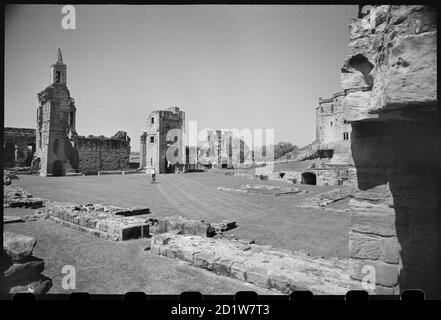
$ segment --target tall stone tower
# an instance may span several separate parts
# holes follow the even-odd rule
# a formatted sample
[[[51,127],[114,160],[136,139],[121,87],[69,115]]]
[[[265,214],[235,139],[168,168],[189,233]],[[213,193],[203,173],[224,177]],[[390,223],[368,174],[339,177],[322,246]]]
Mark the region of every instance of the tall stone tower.
[[[33,162],[33,167],[38,171],[41,176],[53,175],[56,176],[65,175],[67,170],[74,170],[78,169],[78,155],[73,146],[76,135],[75,125],[76,109],[74,100],[70,95],[67,85],[67,70],[66,66],[63,62],[61,51],[62,50],[58,49],[57,61],[50,68],[50,85],[38,94],[37,120],[36,141],[36,153]]]
[[[185,162],[185,145],[184,141],[185,123],[185,113],[177,107],[171,107],[164,110],[153,111],[149,116],[147,122],[147,131],[142,134],[140,140],[140,155],[141,159],[140,168],[153,167],[159,173],[173,173],[177,170],[182,169]],[[176,156],[177,164],[172,164],[167,156],[167,152],[171,152]],[[178,148],[181,150],[179,155]]]

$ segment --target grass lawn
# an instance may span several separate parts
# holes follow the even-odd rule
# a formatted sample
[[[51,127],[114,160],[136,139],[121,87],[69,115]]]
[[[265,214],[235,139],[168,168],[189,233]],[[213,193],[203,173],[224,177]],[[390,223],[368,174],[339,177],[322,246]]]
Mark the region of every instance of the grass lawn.
[[[124,242],[114,242],[96,238],[87,234],[67,228],[50,221],[44,220],[40,221],[9,224],[5,225],[5,230],[32,236],[37,239],[37,244],[33,252],[34,256],[45,259],[45,267],[43,274],[52,279],[54,285],[48,293],[69,293],[73,291],[85,291],[91,294],[123,294],[130,291],[141,291],[147,294],[179,294],[184,291],[198,291],[204,294],[234,294],[238,291],[254,291],[260,294],[275,294],[276,292],[264,289],[226,277],[215,275],[214,273],[190,266],[182,262],[151,254],[143,249],[149,245],[149,239],[135,240]],[[64,290],[61,285],[63,275],[61,271],[64,265],[71,265],[75,267],[76,275],[76,290],[68,291]],[[15,209],[10,209],[7,214],[14,214]]]
[[[12,183],[21,186],[35,196],[60,201],[84,203],[82,202],[102,203],[120,206],[148,206],[151,211],[151,217],[173,215],[179,214],[191,218],[203,219],[209,222],[218,222],[224,219],[231,219],[236,221],[239,227],[230,231],[242,238],[250,239],[262,244],[269,244],[275,247],[296,250],[304,249],[314,255],[329,257],[335,256],[348,257],[348,239],[349,213],[297,207],[300,199],[335,188],[304,185],[300,186],[311,193],[278,197],[274,197],[217,190],[218,186],[238,188],[243,184],[266,184],[288,186],[286,182],[270,181],[258,181],[236,176],[227,176],[221,173],[189,173],[187,174],[159,174],[157,184],[151,184],[149,176],[144,174],[62,177],[43,177],[22,175]]]

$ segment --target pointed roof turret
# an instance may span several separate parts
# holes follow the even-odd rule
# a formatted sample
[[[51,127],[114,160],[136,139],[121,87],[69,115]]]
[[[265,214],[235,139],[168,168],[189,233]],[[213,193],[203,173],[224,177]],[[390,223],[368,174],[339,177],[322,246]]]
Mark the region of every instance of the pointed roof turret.
[[[56,64],[63,64],[62,56],[61,51],[60,47],[59,49],[58,47],[58,54]]]

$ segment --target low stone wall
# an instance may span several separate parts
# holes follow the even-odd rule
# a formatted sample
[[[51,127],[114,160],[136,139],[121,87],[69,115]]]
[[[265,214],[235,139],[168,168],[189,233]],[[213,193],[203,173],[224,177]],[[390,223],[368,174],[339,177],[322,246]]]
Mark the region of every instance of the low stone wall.
[[[325,259],[312,257],[302,252],[292,252],[273,249],[269,246],[258,245],[238,240],[219,238],[206,238],[198,236],[180,235],[173,233],[166,233],[153,236],[150,253],[186,261],[196,267],[207,269],[216,273],[267,288],[273,289],[285,293],[289,293],[295,290],[308,290],[316,294],[345,294],[349,286],[349,264],[347,259]]]
[[[151,218],[147,220],[150,226],[150,230],[152,234],[157,234],[169,232],[178,232],[181,234],[192,235],[196,235],[204,237],[212,237],[221,234],[222,232],[230,230],[236,227],[236,221],[224,220],[219,223],[209,223],[202,220],[189,219],[181,216],[175,215],[177,216],[172,216],[155,219]]]
[[[44,218],[50,219],[65,226],[80,231],[89,233],[97,237],[109,240],[120,241],[149,237],[149,226],[145,218],[129,217],[125,216],[149,213],[148,209],[137,208],[127,209],[117,207],[91,204],[86,205],[82,205],[50,201],[46,201],[44,207],[36,210],[35,215]]]
[[[309,172],[316,175],[316,185],[321,186],[353,185],[356,184],[355,177],[353,173],[353,169],[350,167],[329,167],[327,168],[315,168],[296,170],[279,170],[267,174],[259,175],[250,173],[234,172],[234,175],[256,180],[268,180],[281,181],[296,184],[302,184],[302,173]]]
[[[3,208],[8,207],[15,208],[17,207],[32,208],[34,209],[42,207],[45,200],[40,198],[35,198],[30,194],[20,187],[9,185],[5,185],[3,192]]]
[[[301,188],[286,187],[266,185],[258,184],[254,185],[250,185],[246,184],[247,185],[242,185],[240,189],[234,188],[222,187],[218,187],[217,190],[231,191],[245,193],[252,193],[261,195],[274,196],[278,196],[293,195],[301,193],[306,193],[310,191],[299,189]]]
[[[335,189],[304,199],[299,206],[309,208],[323,208],[332,203],[349,198],[349,197],[356,191],[350,188],[347,187]]]
[[[42,294],[47,293],[52,286],[52,282],[50,278],[44,276],[40,273],[44,270],[44,260],[37,258],[32,255],[33,250],[37,242],[35,238],[6,231],[3,231],[3,241],[2,264],[3,278],[2,293],[11,294],[26,292],[30,292],[36,294]]]

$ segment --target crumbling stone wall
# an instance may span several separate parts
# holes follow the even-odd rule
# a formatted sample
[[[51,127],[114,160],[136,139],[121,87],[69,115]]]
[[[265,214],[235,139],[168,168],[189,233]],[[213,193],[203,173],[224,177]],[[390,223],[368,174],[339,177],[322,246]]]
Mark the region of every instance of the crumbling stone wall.
[[[35,129],[4,127],[3,154],[3,163],[4,167],[25,166],[30,166],[32,161],[33,155],[36,149],[36,133]]]
[[[102,170],[117,170],[129,168],[130,146],[130,139],[125,132],[120,131],[110,138],[102,136],[96,137],[92,136],[86,137],[76,135],[76,112],[75,101],[71,96],[66,84],[67,74],[67,67],[63,62],[60,49],[59,48],[57,61],[50,67],[50,85],[38,95],[39,106],[37,108],[37,128],[36,133],[37,151],[32,162],[33,171],[38,172],[42,176],[52,175],[61,176],[71,172],[75,173],[79,171],[86,174],[95,173]]]
[[[384,6],[373,7],[370,13],[352,21],[350,27],[349,57],[342,70],[342,87],[355,89],[345,99],[346,110],[345,119],[352,123],[351,148],[352,158],[355,166],[358,191],[351,200],[350,253],[352,268],[353,288],[360,288],[362,279],[369,274],[367,265],[375,269],[375,293],[384,294],[398,293],[403,290],[417,288],[424,290],[428,297],[441,297],[441,217],[440,212],[441,182],[441,125],[437,102],[437,76],[436,9],[426,6]],[[367,87],[371,89],[363,91]]]
[[[75,139],[75,147],[78,152],[79,160],[79,171],[86,174],[95,174],[100,171],[125,169],[129,168],[130,148],[130,139],[125,132],[120,131],[114,136],[110,138],[107,138],[103,136],[96,137],[92,136],[86,137],[81,136]]]

